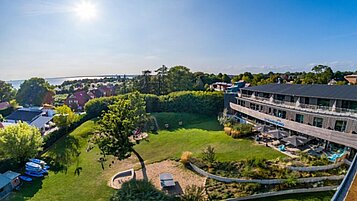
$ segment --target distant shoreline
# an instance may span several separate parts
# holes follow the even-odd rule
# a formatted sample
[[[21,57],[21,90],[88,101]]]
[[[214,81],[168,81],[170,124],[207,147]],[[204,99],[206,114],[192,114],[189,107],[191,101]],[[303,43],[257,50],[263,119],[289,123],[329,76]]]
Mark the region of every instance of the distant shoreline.
[[[90,79],[96,79],[109,78],[121,76],[121,77],[124,76],[124,74],[118,74],[114,75],[100,75],[82,76],[68,76],[62,77],[44,78],[47,81],[52,85],[60,85],[65,81],[79,80]],[[6,81],[6,82],[11,84],[15,89],[19,89],[21,84],[26,80],[22,80],[20,79],[18,80],[12,80]],[[133,77],[137,75],[125,75],[127,78],[131,78]]]
[[[121,74],[113,75],[115,74],[111,74],[107,75],[93,75],[83,76],[79,75],[75,76],[69,76],[53,77],[49,77],[43,78],[47,80],[50,79],[62,79],[79,78],[98,78],[96,77],[100,78],[111,77],[122,76],[133,77],[138,75],[128,74]],[[27,79],[15,79],[13,80],[5,80],[6,82],[10,82],[23,81]]]

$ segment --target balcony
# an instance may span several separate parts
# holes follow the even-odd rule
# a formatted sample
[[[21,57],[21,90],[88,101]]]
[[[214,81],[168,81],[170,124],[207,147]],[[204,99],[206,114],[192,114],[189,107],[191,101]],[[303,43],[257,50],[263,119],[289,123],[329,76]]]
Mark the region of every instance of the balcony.
[[[324,106],[313,105],[305,104],[300,103],[298,106],[296,102],[288,102],[274,99],[272,100],[268,98],[261,97],[248,95],[244,94],[240,94],[239,97],[243,99],[260,102],[269,105],[277,106],[282,107],[289,109],[299,110],[301,111],[318,113],[325,114],[340,116],[345,116],[355,118],[357,118],[357,110],[342,108],[335,108]]]
[[[357,148],[357,134],[353,134],[336,131],[304,124],[289,120],[280,118],[254,110],[232,103],[230,103],[230,107],[234,110],[245,114],[261,120],[291,130],[322,139],[323,139],[350,147]]]

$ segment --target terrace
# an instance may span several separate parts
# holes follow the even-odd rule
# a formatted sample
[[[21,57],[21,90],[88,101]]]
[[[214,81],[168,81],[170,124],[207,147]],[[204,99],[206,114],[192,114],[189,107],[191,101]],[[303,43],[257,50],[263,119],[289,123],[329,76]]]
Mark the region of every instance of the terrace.
[[[271,98],[268,98],[251,95],[243,94],[239,93],[238,95],[240,99],[262,103],[266,105],[276,106],[300,111],[318,113],[332,115],[338,116],[342,116],[354,118],[357,118],[357,110],[353,109],[340,108],[334,107],[322,106],[316,105],[306,104],[295,102],[291,102],[279,100]]]

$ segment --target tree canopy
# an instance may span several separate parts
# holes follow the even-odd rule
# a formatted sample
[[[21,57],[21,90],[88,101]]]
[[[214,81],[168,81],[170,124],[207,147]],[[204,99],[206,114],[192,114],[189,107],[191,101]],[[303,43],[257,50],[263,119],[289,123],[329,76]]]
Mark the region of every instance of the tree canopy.
[[[28,159],[35,156],[38,152],[42,150],[43,139],[38,129],[29,125],[26,123],[21,123],[8,126],[0,130],[0,153],[2,153],[4,158],[9,158],[14,159],[19,162],[23,162]]]
[[[150,181],[142,180],[136,180],[134,179],[127,182],[123,183],[122,187],[116,193],[110,200],[111,201],[137,201],[141,200],[152,201],[168,201],[173,200],[172,198],[168,196],[163,192],[157,189],[156,188]]]
[[[0,102],[4,102],[6,101],[8,102],[14,99],[15,97],[16,91],[12,86],[11,84],[7,83],[4,81],[0,80]]]
[[[59,106],[55,108],[56,112],[56,116],[54,117],[54,121],[58,127],[63,128],[64,128],[68,127],[79,119],[78,115],[73,112],[68,106],[64,105],[63,106]]]
[[[21,105],[30,106],[40,106],[45,103],[51,103],[54,93],[52,89],[50,84],[44,79],[42,78],[32,78],[28,80],[26,80],[21,84],[17,94],[16,97],[17,102],[21,104]]]
[[[95,137],[95,141],[104,155],[112,155],[116,157],[121,160],[126,158],[130,156],[133,149],[134,144],[130,141],[129,137],[133,135],[133,131],[143,126],[146,119],[145,102],[138,92],[128,94],[127,98],[122,98],[117,101],[113,104],[109,106],[109,110],[103,114],[102,118],[99,122],[99,126],[98,133]]]

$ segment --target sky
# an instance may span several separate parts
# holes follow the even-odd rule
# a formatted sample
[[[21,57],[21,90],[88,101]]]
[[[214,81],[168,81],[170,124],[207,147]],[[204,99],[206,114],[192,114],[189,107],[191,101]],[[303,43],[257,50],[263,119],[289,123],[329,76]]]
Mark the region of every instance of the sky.
[[[221,72],[229,74],[236,74],[248,71],[255,73],[262,72],[310,71],[313,66],[319,64],[329,65],[335,70],[357,70],[357,1],[352,0],[186,0],[39,0],[0,0],[0,80],[26,79],[32,77],[54,77],[88,75],[123,74],[140,74],[143,69],[156,69],[163,64],[167,66],[182,65],[189,67],[193,71],[201,71],[215,73]],[[73,8],[83,1],[88,2],[95,8],[95,18],[83,19]]]

